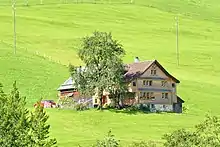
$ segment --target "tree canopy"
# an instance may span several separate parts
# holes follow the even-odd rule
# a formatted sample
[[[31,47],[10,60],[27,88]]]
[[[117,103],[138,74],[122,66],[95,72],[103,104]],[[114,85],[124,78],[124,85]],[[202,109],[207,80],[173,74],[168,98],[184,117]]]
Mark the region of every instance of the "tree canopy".
[[[85,63],[85,68],[83,71],[82,68],[78,68],[72,65],[70,65],[70,71],[76,86],[81,93],[85,93],[91,95],[97,93],[100,100],[100,107],[102,107],[102,97],[104,91],[108,91],[114,87],[119,86],[122,81],[124,72],[124,67],[123,63],[122,58],[125,54],[123,47],[117,40],[114,40],[111,33],[101,32],[95,31],[91,36],[87,36],[82,39],[82,43],[78,51],[78,55],[80,59]]]

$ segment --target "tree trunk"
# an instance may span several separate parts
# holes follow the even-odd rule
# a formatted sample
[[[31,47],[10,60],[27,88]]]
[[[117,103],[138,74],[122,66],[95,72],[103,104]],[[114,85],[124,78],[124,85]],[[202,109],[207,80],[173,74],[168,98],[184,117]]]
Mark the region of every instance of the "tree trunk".
[[[120,109],[120,93],[117,93],[117,99],[116,97],[117,101],[117,109]]]
[[[99,100],[100,100],[98,109],[101,110],[102,110],[102,107],[103,103],[102,105],[103,95],[103,91],[101,90],[100,96]]]

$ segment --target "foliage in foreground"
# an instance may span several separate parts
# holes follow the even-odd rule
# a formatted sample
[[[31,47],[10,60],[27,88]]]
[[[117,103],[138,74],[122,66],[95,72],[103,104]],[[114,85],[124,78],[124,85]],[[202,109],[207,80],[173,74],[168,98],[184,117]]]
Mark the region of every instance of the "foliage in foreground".
[[[95,147],[123,147],[120,144],[120,140],[117,140],[113,134],[112,134],[110,130],[106,136],[105,136],[103,140],[97,140],[96,144],[92,146]],[[150,142],[142,141],[140,142],[134,142],[130,145],[128,146],[131,147],[156,147],[156,144],[154,142],[148,141]]]
[[[164,139],[165,139],[164,147],[219,147],[220,145],[220,118],[216,116],[207,116],[204,121],[199,124],[195,126],[195,130],[194,131],[190,131],[185,129],[176,130],[170,134],[165,134],[163,138]],[[103,140],[98,140],[96,144],[92,146],[95,147],[117,147],[122,146],[119,144],[119,140],[118,140],[111,134],[110,130],[108,134]],[[157,146],[155,142],[149,141],[142,141],[140,142],[134,142],[128,147],[155,147]]]
[[[116,139],[115,139],[114,135],[112,135],[111,131],[109,131],[106,137],[105,136],[103,140],[98,140],[95,145],[92,146],[95,147],[119,147],[120,146],[119,143],[120,141]]]
[[[155,143],[152,141],[147,141],[149,142],[145,141],[142,141],[138,142],[134,142],[128,147],[156,147],[156,143]]]
[[[48,117],[44,111],[43,108],[38,105],[33,112],[28,111],[25,107],[26,103],[25,101],[25,97],[20,97],[20,95],[17,87],[16,86],[16,81],[13,85],[13,88],[10,94],[6,94],[3,90],[3,87],[0,83],[0,139],[0,145],[6,147],[21,147],[19,146],[26,147],[50,147],[56,144],[56,140],[54,139],[50,139],[48,133],[49,135],[49,131],[50,125],[45,124],[47,123]]]
[[[216,116],[207,116],[204,121],[199,124],[195,126],[195,131],[191,131],[184,129],[177,130],[173,132],[171,134],[167,134],[163,137],[166,141],[164,144],[165,147],[190,147],[216,147],[220,146],[220,118]]]

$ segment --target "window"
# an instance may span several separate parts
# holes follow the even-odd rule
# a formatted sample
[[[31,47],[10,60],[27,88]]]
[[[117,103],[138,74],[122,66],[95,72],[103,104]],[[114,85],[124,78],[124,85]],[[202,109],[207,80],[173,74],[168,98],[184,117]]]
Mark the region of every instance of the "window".
[[[145,79],[144,81],[143,79],[143,85],[147,84],[146,83]]]
[[[133,86],[136,86],[136,82],[133,82]]]
[[[95,99],[95,103],[97,103],[97,99]]]
[[[162,87],[165,87],[167,85],[167,81],[162,81],[161,84]]]
[[[172,87],[175,88],[175,83],[172,83]]]
[[[151,80],[149,81],[150,80],[146,81],[145,85],[150,86],[152,86],[152,81]]]
[[[145,98],[153,100],[155,99],[154,94],[153,92],[140,92],[140,98]]]
[[[143,97],[145,98],[146,97],[146,93],[144,91],[143,93]]]
[[[168,93],[165,93],[165,98],[168,99]]]
[[[151,104],[151,108],[155,109],[153,108],[155,108],[155,105],[153,104]]]
[[[168,99],[168,93],[162,93],[162,98],[164,99]]]
[[[148,98],[146,99],[150,99],[154,100],[155,99],[154,94],[153,92],[147,92],[146,97]]]
[[[162,93],[162,97],[164,100],[165,96],[165,93]]]
[[[149,86],[152,86],[152,81],[149,81]]]
[[[140,98],[146,98],[146,92],[140,92]]]
[[[163,109],[167,108],[165,107],[167,106],[163,105]]]
[[[141,92],[140,93],[140,98],[143,98],[143,94],[145,93]]]
[[[152,92],[150,92],[150,99],[153,100],[155,99],[154,93]]]
[[[151,70],[151,75],[156,75],[156,70],[154,69]]]
[[[147,97],[149,100],[150,96],[150,93],[148,91],[147,93]]]

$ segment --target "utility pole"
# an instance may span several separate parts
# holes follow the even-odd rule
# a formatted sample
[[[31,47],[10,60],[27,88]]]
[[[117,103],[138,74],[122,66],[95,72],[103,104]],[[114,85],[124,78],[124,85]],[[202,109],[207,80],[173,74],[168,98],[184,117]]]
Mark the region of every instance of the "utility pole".
[[[13,14],[13,18],[14,32],[14,54],[16,54],[16,7],[15,9],[16,5],[16,0],[13,0],[13,6],[12,4]]]
[[[176,18],[175,16],[176,24],[176,49],[177,59],[177,63],[179,67],[179,20],[178,15]]]

